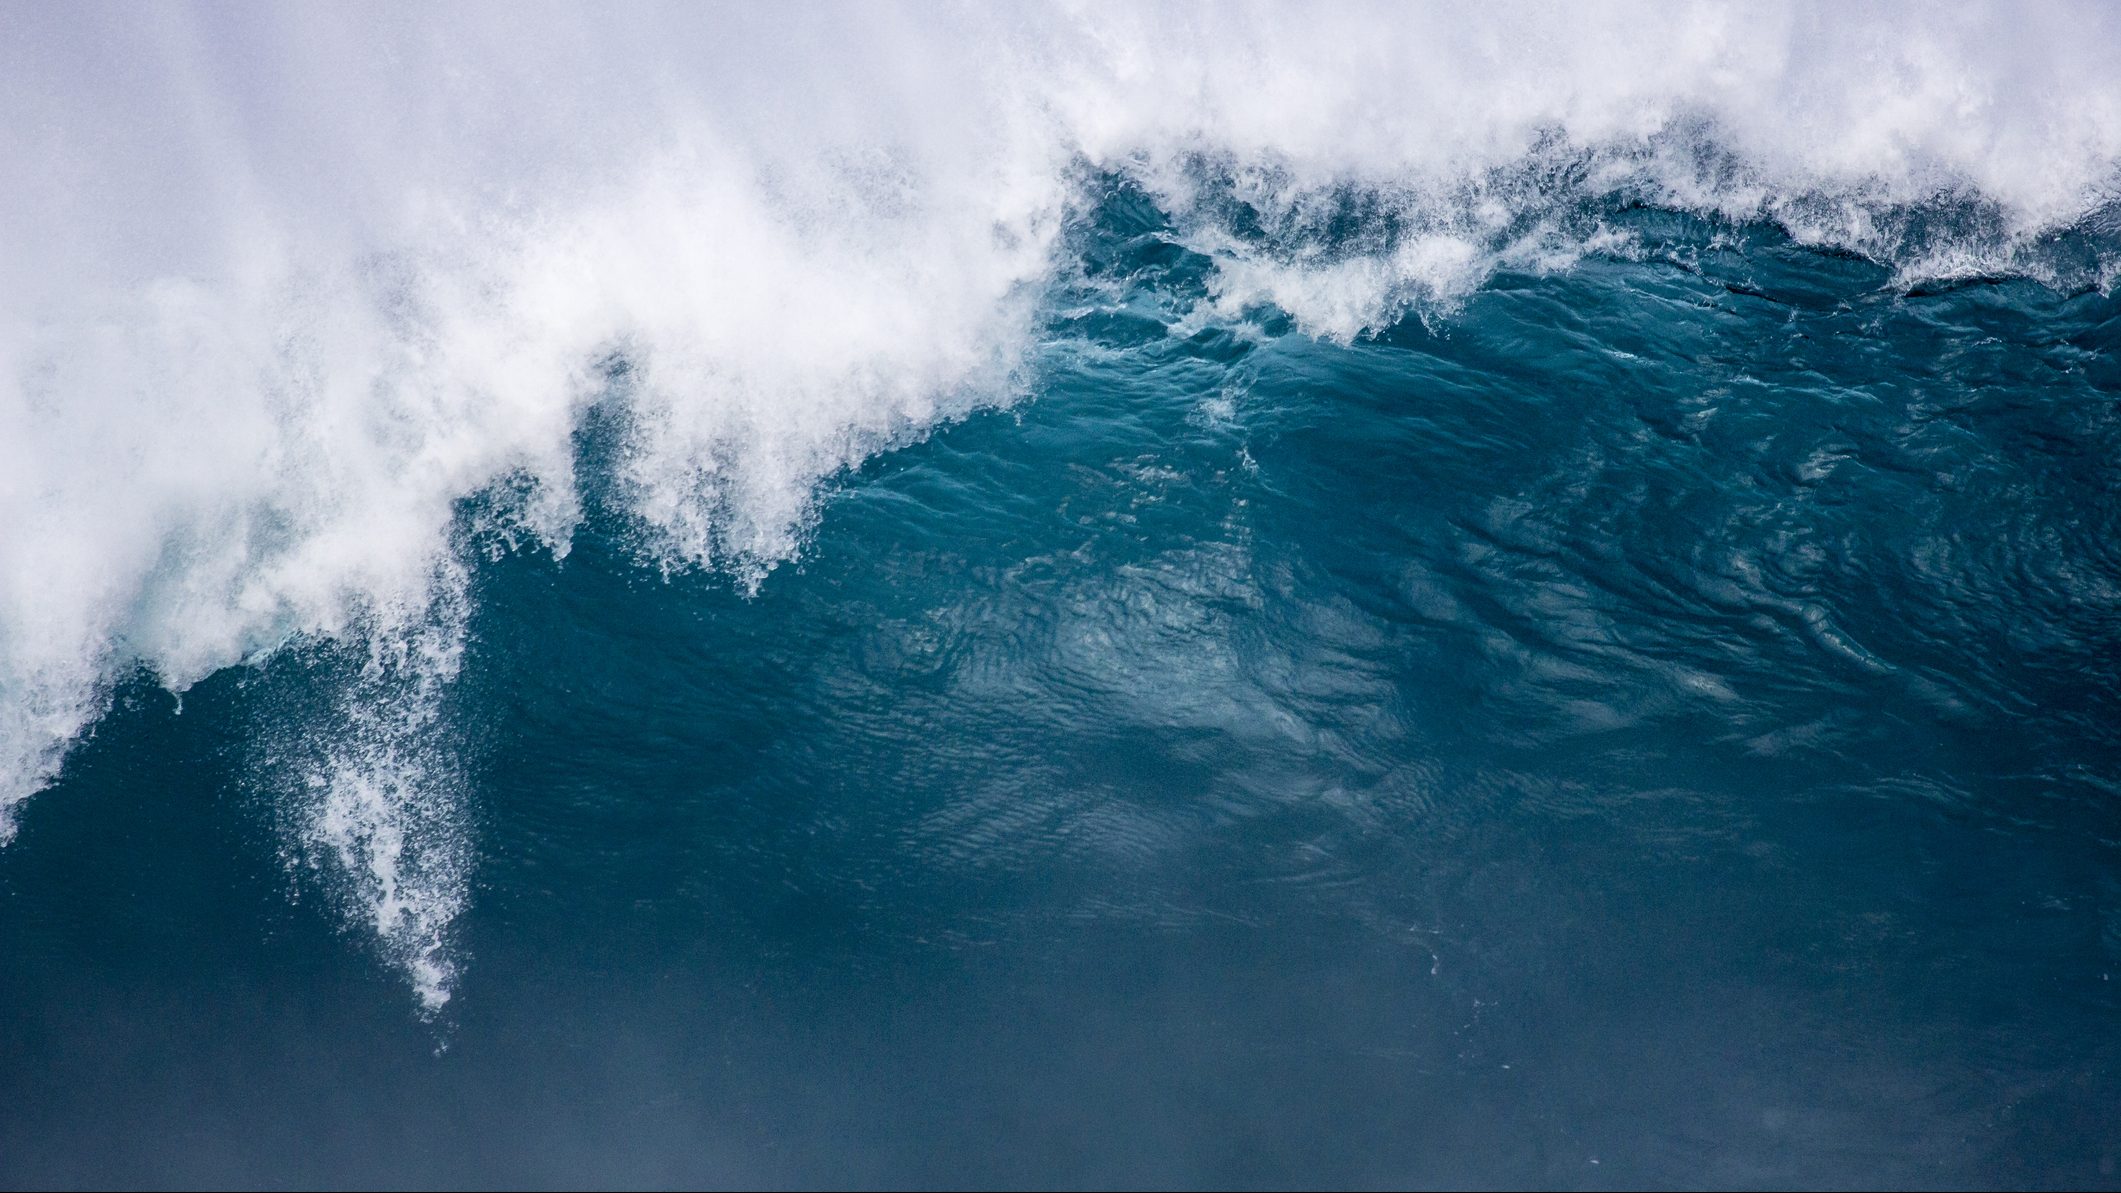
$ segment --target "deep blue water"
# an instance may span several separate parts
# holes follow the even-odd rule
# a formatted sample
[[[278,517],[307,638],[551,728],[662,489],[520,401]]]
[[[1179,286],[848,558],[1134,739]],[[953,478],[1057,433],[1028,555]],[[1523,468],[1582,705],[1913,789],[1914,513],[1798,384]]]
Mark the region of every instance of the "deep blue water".
[[[1883,265],[1795,246],[1773,231],[1620,211],[1657,250],[1543,276],[1500,274],[1467,301],[1346,345],[1306,338],[1269,310],[1240,325],[1176,323],[1208,274],[1137,197],[1118,194],[1079,232],[1021,402],[949,425],[834,482],[800,556],[761,582],[645,566],[626,517],[596,500],[623,428],[593,418],[579,439],[592,514],[567,558],[476,541],[471,646],[445,710],[472,819],[476,876],[452,945],[461,972],[442,1015],[424,1020],[370,940],[283,864],[267,752],[301,736],[349,660],[326,645],[293,648],[172,697],[142,678],[30,805],[0,871],[0,1184],[617,1184],[2114,1185],[2121,1177],[2121,298],[2005,279],[1905,290]]]

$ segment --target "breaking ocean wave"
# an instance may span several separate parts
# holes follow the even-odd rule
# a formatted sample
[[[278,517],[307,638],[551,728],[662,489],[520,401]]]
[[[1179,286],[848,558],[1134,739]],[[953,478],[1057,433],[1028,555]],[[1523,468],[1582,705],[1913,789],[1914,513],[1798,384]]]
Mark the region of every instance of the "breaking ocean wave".
[[[455,923],[477,899],[478,743],[455,693],[479,619],[480,574],[526,556],[560,565],[591,530],[656,583],[705,576],[757,599],[815,551],[836,495],[880,460],[981,412],[1180,383],[1199,436],[1236,434],[1267,356],[1319,371],[1426,336],[1493,344],[1493,377],[1593,345],[1617,404],[1642,389],[1677,396],[1646,425],[1685,438],[1799,377],[1737,348],[1804,321],[1863,359],[1958,362],[1909,395],[1855,365],[1807,364],[1823,395],[1865,394],[1915,425],[1979,398],[1986,340],[2049,319],[2048,361],[2104,402],[2121,237],[2121,33],[2106,6],[1620,6],[1574,3],[1445,7],[1153,5],[818,7],[791,13],[703,6],[7,6],[0,46],[0,528],[0,839],[140,675],[177,696],[226,670],[310,658],[320,694],[248,746],[251,779],[275,806],[284,860],[438,1012],[460,977]],[[1174,552],[1071,575],[1063,552],[1021,564],[1063,612],[1044,648],[1057,676],[1170,733],[1361,756],[1398,730],[1310,719],[1317,677],[1254,689],[1257,644],[1195,654],[1297,581],[1257,562],[1248,530],[1208,531]],[[1746,712],[1746,669],[1709,643],[1632,637],[1539,563],[1594,549],[1539,529],[1537,510],[1587,500],[1560,480],[1487,508],[1454,565],[1475,576],[1516,552],[1524,604],[1484,604],[1411,565],[1397,599],[1438,626],[1473,624],[1528,687],[1490,692],[1507,717],[1540,681],[1561,684],[1546,725],[1618,728],[1673,708],[1723,704],[1748,740],[1834,730]],[[1638,577],[1623,598],[1708,608],[1904,686],[1947,716],[2038,701],[1937,665],[1893,661],[1840,629],[1830,601],[1795,591],[1809,559],[1794,545],[1763,575],[1758,559],[1694,560],[1720,587]],[[2096,532],[2045,522],[2060,557],[1938,534],[1897,562],[1912,572],[1992,550],[1996,576],[2046,574],[2066,607],[2017,627],[2028,642],[2111,608],[2110,510]],[[1908,429],[1893,463],[1854,425],[1786,465],[1811,484],[1851,459],[1970,482]],[[1031,702],[1002,662],[953,656],[906,625],[876,646],[912,668],[962,666],[968,700]],[[1100,525],[1150,525],[1203,480],[1146,458],[1106,479],[1133,492]],[[1669,669],[1663,696],[1601,703],[1588,670],[1601,653]],[[1624,317],[1570,298],[1538,317],[1503,307],[1541,284],[1634,296]],[[1987,285],[2027,288],[2019,321],[1920,304]],[[1448,369],[1409,384],[1402,410],[1442,421],[1467,378]],[[1711,534],[1769,534],[1787,507],[1701,507]],[[1363,656],[1361,593],[1310,613]],[[1159,827],[1114,804],[1110,849],[1156,851]],[[1584,448],[1582,485],[1597,486],[1629,451],[1618,442]],[[934,821],[1007,835],[1004,813],[977,803]],[[1354,799],[1292,770],[1281,798]],[[1340,696],[1359,704],[1377,677],[1346,660]],[[1367,419],[1322,397],[1308,420]],[[1028,459],[1023,500],[1054,482]],[[2029,480],[1998,503],[2048,501]],[[1750,442],[1798,433],[1761,420]]]

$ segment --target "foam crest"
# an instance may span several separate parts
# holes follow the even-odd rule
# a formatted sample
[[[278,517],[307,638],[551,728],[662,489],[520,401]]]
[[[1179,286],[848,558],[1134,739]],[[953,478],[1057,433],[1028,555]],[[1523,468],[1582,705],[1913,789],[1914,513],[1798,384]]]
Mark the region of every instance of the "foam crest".
[[[725,568],[752,584],[798,548],[823,480],[978,404],[1013,398],[1065,224],[1104,175],[1144,187],[1216,267],[1208,320],[1278,305],[1313,334],[1349,339],[1413,311],[1443,311],[1500,267],[1560,269],[1587,252],[1627,251],[1605,214],[1634,202],[1783,225],[1800,239],[1867,252],[1916,275],[2006,271],[2105,285],[2121,137],[2121,20],[2099,5],[1872,8],[1508,4],[1447,8],[1081,5],[1037,8],[829,6],[788,14],[669,4],[590,13],[554,5],[6,6],[0,51],[0,475],[0,838],[99,715],[114,679],[143,666],[173,690],[288,641],[462,642],[459,504],[503,485],[529,538],[562,553],[580,515],[573,440],[593,404],[614,404],[624,429],[615,495],[657,566]],[[447,925],[468,890],[463,781],[443,760],[450,665],[404,663],[352,684],[301,832],[433,1006],[448,994]]]

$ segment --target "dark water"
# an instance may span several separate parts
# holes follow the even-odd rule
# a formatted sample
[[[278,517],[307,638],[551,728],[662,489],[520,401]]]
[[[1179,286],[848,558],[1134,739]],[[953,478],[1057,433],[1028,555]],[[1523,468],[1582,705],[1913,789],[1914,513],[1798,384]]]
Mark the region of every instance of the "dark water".
[[[876,458],[829,494],[802,557],[749,594],[732,578],[643,568],[621,515],[596,513],[568,558],[501,552],[477,566],[471,648],[449,703],[478,868],[455,938],[455,997],[432,1023],[339,910],[288,874],[260,752],[295,738],[344,663],[325,648],[295,649],[172,698],[142,680],[26,812],[0,867],[0,1180],[8,1184],[604,1184],[2115,1185],[2121,1174],[2121,299],[2012,281],[1900,290],[1881,266],[1795,247],[1770,232],[1628,213],[1664,250],[1548,276],[1500,275],[1464,305],[1346,346],[1306,339],[1268,310],[1241,326],[1173,324],[1207,274],[1124,195],[1080,233],[1081,273],[1057,285],[1029,399]],[[614,439],[592,424],[580,444],[590,476]]]

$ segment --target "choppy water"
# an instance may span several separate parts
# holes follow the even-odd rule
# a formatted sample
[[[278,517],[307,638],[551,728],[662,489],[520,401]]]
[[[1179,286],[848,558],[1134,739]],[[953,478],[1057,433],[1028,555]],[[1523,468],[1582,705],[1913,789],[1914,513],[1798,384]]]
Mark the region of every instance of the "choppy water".
[[[175,262],[137,244],[69,252],[121,281],[16,287],[0,435],[0,764],[14,831],[0,868],[0,1182],[97,1183],[2112,1185],[2121,1146],[2121,318],[2103,77],[2060,99],[2024,81],[2115,44],[2097,13],[1971,14],[1942,42],[1909,35],[1893,93],[1973,95],[1972,117],[1868,106],[1864,71],[1806,49],[1889,41],[1894,23],[1691,10],[1633,76],[1536,83],[1570,43],[1509,40],[1572,18],[1526,8],[1487,26],[1393,29],[1379,55],[1444,41],[1492,55],[1444,134],[1370,104],[1413,85],[1273,11],[1206,33],[1183,15],[905,18],[858,34],[717,32],[765,80],[787,62],[863,64],[840,92],[699,93],[768,126],[795,110],[831,128],[793,147],[703,117],[725,153],[666,160],[641,188],[548,208],[466,190],[508,233],[420,214],[302,239],[365,199],[312,194],[280,138],[314,115],[247,71],[332,44],[299,20],[254,42],[182,12],[137,36],[222,70],[255,182],[189,209],[194,225],[241,206],[281,265]],[[931,35],[1045,69],[955,125],[967,104],[861,74]],[[470,19],[379,33],[380,44],[471,64],[479,103],[537,76]],[[44,16],[33,93],[64,113],[131,109],[48,83],[81,37]],[[1218,89],[1265,44],[1297,116],[1273,121]],[[383,114],[412,130],[463,118],[447,105]],[[1797,129],[1733,117],[1748,87]],[[1199,107],[1167,128],[1140,112],[1176,94]],[[628,136],[586,92],[557,108]],[[33,192],[9,229],[60,228]]]

